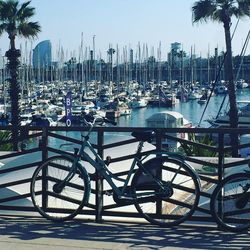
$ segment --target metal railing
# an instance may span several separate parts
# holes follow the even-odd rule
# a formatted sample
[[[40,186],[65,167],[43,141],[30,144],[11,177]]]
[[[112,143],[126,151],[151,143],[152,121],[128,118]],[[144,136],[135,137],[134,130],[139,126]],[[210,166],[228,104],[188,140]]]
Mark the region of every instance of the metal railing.
[[[227,175],[233,172],[241,171],[247,167],[248,160],[244,157],[231,158],[231,151],[236,147],[241,151],[250,148],[250,143],[246,143],[238,145],[230,145],[230,134],[236,133],[240,136],[250,134],[250,129],[228,129],[194,128],[138,128],[104,127],[95,127],[93,130],[93,136],[92,140],[94,147],[104,159],[109,153],[112,156],[110,166],[118,177],[126,174],[126,168],[127,162],[134,158],[136,139],[129,136],[132,131],[155,130],[156,136],[155,146],[157,150],[165,150],[174,151],[176,148],[186,155],[185,159],[195,168],[201,180],[201,196],[199,205],[191,220],[205,222],[213,222],[209,207],[209,201],[211,197],[211,193],[215,186]],[[32,205],[30,194],[30,183],[32,175],[36,167],[49,156],[62,153],[73,154],[73,147],[78,147],[81,143],[80,134],[87,129],[83,127],[48,127],[44,128],[30,127],[26,128],[26,133],[22,133],[22,138],[28,146],[25,150],[16,152],[8,151],[1,151],[0,162],[2,165],[0,169],[0,190],[1,194],[0,203],[0,213],[16,214],[22,212],[34,214],[35,211]],[[110,189],[105,182],[94,170],[90,168],[91,186],[91,195],[89,203],[86,205],[81,214],[87,216],[94,217],[96,221],[100,221],[105,217],[118,217],[135,218],[139,216],[135,209],[127,209],[126,205],[116,204],[111,197],[106,195],[110,193]],[[11,127],[0,127],[1,132],[11,130]],[[67,144],[72,143],[75,145],[65,148],[59,146],[62,144]],[[0,147],[12,141],[0,141]],[[145,147],[145,153],[150,151],[152,147]]]

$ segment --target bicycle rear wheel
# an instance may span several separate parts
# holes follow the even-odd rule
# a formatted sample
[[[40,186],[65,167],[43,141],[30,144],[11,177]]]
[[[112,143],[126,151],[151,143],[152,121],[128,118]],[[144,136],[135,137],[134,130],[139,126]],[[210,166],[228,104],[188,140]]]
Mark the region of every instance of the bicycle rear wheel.
[[[237,232],[245,230],[250,228],[250,173],[239,173],[227,177],[216,187],[212,195],[211,200],[210,207],[212,214],[216,221],[218,225],[227,230]]]
[[[58,184],[61,184],[70,171],[74,161],[70,158],[65,156],[55,156],[50,158],[37,168],[33,174],[30,188],[32,201],[38,212],[44,217],[50,220],[57,221],[63,221],[71,219],[80,211],[88,200],[90,189],[90,182],[88,174],[85,169],[81,168],[78,164],[76,172],[68,182],[64,184],[62,188],[57,188]]]
[[[177,225],[188,219],[193,213],[198,205],[200,194],[200,187],[199,178],[191,167],[181,160],[165,157],[151,159],[143,165],[150,174],[147,173],[141,169],[139,169],[133,178],[132,185],[136,198],[135,206],[138,211],[145,219],[154,224],[167,227]]]

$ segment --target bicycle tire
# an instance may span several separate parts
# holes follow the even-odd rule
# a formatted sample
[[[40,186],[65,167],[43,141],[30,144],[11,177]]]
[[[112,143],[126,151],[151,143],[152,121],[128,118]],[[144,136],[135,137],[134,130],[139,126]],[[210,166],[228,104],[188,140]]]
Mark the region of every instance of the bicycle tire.
[[[161,157],[159,158],[154,158],[145,163],[144,166],[152,175],[154,180],[150,177],[140,168],[135,174],[132,181],[132,188],[136,198],[134,204],[138,212],[150,223],[165,227],[169,227],[178,225],[191,217],[199,203],[200,193],[200,183],[199,178],[194,170],[187,164],[181,160],[167,157]],[[161,177],[157,177],[160,170],[161,174]]]
[[[86,170],[77,163],[77,171],[71,179],[60,192],[55,190],[55,185],[58,181],[63,180],[67,175],[74,161],[70,157],[59,155],[61,156],[54,156],[48,159],[37,168],[33,174],[30,189],[32,201],[37,211],[44,217],[49,220],[56,221],[64,221],[72,219],[75,217],[87,202],[89,197],[90,191],[90,183],[89,176]]]
[[[243,190],[243,186],[247,184],[250,185],[250,173],[238,173],[227,177],[221,182],[217,185],[212,194],[210,205],[210,209],[213,217],[219,226],[229,231],[235,232],[239,232],[250,228],[250,189],[247,194],[248,197],[244,197]],[[237,207],[237,203],[243,198],[243,207]],[[248,198],[248,200],[245,199]]]

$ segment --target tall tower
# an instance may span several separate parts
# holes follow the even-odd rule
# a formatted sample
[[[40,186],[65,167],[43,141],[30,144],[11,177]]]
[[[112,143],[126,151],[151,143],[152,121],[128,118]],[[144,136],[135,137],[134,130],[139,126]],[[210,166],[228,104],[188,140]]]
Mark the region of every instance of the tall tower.
[[[44,68],[52,65],[52,53],[51,44],[50,40],[45,40],[41,42],[37,44],[37,45],[33,51],[33,64],[34,68],[40,68],[38,67]]]

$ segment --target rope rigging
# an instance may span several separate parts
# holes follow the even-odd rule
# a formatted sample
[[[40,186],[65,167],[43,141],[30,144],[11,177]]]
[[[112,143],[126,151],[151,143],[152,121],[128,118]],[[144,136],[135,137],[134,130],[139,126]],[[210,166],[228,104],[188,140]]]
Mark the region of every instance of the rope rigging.
[[[198,126],[199,128],[202,121],[207,108],[212,95],[217,84],[219,80],[222,68],[224,65],[227,53],[226,51],[223,58],[223,59],[219,67],[215,80],[212,85],[212,88],[205,106],[198,124]],[[236,77],[236,79],[238,79],[241,66],[242,66],[243,61],[243,57],[245,54],[246,50],[250,37],[250,29],[246,38],[240,55],[241,59],[240,67],[239,68]],[[218,118],[219,115],[224,104],[227,94],[226,94],[223,99],[222,103],[217,114],[216,118]],[[231,42],[234,36],[239,23],[239,19],[238,19],[233,32],[231,39]]]

